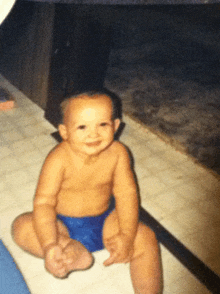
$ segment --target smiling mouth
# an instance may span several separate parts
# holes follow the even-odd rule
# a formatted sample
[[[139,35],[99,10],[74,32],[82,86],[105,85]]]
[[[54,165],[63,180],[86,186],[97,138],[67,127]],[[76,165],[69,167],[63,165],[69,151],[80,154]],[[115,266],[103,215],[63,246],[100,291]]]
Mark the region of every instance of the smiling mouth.
[[[98,142],[94,142],[86,143],[87,146],[91,147],[95,147],[100,145],[101,143],[101,141],[96,141]]]

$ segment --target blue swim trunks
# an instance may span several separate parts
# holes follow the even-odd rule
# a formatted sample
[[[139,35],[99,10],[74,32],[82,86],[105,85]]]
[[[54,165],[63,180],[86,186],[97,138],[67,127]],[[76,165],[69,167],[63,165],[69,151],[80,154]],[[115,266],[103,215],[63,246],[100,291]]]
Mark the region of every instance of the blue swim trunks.
[[[110,206],[108,210],[102,214],[97,216],[91,217],[78,217],[80,218],[74,217],[64,216],[59,214],[58,213],[57,218],[61,220],[67,228],[69,232],[69,234],[71,238],[80,242],[91,252],[99,251],[100,250],[104,248],[104,245],[102,239],[102,234],[104,223],[105,220],[110,213],[110,212],[114,209]]]

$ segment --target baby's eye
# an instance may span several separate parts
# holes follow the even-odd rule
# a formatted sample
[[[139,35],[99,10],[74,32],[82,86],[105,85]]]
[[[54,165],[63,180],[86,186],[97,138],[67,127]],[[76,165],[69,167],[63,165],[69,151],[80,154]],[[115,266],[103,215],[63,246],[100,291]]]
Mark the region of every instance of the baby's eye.
[[[77,129],[82,130],[86,129],[86,126],[85,125],[81,125],[77,127]]]
[[[103,127],[104,127],[108,125],[108,123],[106,122],[104,122],[99,125]]]

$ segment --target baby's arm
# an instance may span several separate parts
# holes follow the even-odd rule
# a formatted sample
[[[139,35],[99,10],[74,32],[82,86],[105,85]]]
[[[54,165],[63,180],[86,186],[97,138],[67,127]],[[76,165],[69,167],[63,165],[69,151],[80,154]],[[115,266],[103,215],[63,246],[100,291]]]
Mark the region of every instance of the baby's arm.
[[[110,257],[105,263],[105,265],[109,265],[113,263],[120,262],[127,262],[131,256],[133,248],[133,243],[136,236],[138,223],[139,204],[137,192],[137,188],[128,153],[125,147],[122,144],[118,143],[118,162],[114,173],[113,192],[116,202],[116,210],[119,222],[120,231],[118,235],[114,236],[111,240],[107,240],[106,246],[109,245],[109,248],[112,248],[112,253]]]
[[[34,208],[33,212],[34,220],[34,227],[43,251],[45,259],[45,265],[48,270],[52,273],[56,275],[55,268],[53,271],[53,266],[57,261],[61,259],[60,251],[58,244],[56,213],[55,209],[57,202],[57,195],[60,189],[63,177],[63,173],[62,154],[60,154],[60,151],[55,149],[50,153],[46,159],[41,172],[35,196],[34,203]],[[57,253],[60,256],[56,258]]]

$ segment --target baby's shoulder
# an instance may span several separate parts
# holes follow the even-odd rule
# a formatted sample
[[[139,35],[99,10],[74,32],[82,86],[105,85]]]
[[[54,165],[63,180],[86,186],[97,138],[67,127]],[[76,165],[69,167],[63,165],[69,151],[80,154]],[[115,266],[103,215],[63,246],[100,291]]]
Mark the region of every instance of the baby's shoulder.
[[[126,154],[128,153],[128,151],[125,145],[122,143],[118,141],[114,141],[112,145],[112,150],[111,150],[115,155]]]
[[[59,144],[52,149],[49,153],[46,159],[48,161],[52,161],[61,162],[65,161],[66,155],[65,147],[64,147],[62,143]]]

